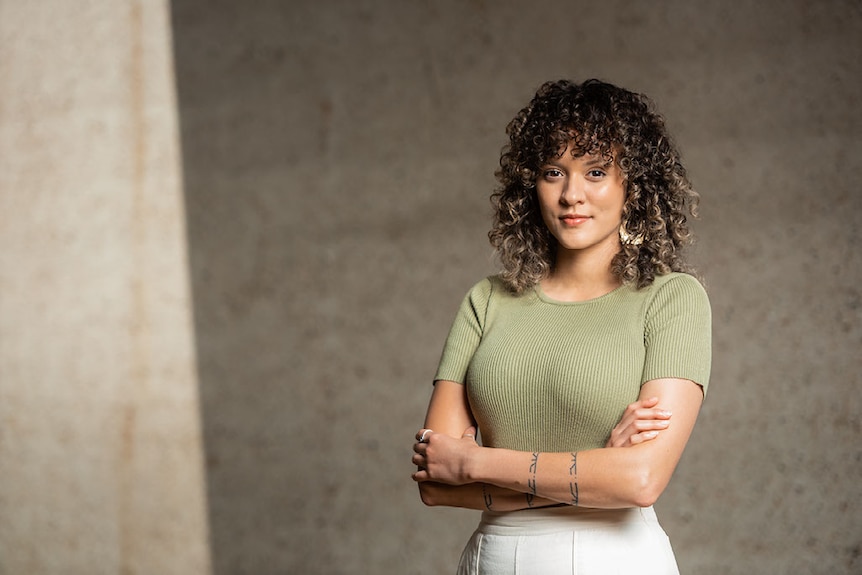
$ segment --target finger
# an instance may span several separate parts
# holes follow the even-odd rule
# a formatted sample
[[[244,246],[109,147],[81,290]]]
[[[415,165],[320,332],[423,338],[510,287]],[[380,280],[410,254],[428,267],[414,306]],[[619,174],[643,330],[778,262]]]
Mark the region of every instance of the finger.
[[[666,419],[660,419],[656,420],[639,420],[634,422],[631,427],[638,432],[654,430],[661,430],[669,427],[670,421]]]
[[[636,401],[629,404],[626,409],[627,412],[633,412],[639,409],[646,408],[651,408],[656,406],[659,400],[657,396],[644,399],[640,399]]]
[[[419,468],[417,471],[412,474],[414,481],[418,482],[429,481],[433,481],[430,473],[427,469],[423,468]]]
[[[672,416],[672,412],[668,410],[652,408],[637,409],[633,414],[635,419],[639,420],[668,419]]]
[[[651,397],[641,401],[643,407],[653,407],[658,404],[659,398],[657,397]]]
[[[635,421],[642,418],[638,416],[639,410],[626,410],[618,423],[616,427],[620,429],[623,429],[629,426]]]
[[[416,440],[421,443],[427,442],[429,436],[434,433],[431,429],[423,428],[416,434]]]
[[[629,438],[637,433],[634,431],[626,432],[623,430],[614,430],[612,433],[607,446],[614,447],[624,447],[628,442]]]
[[[468,438],[475,441],[476,427],[472,426],[466,429],[462,436],[462,440],[464,438]]]
[[[629,440],[632,445],[638,445],[656,438],[658,435],[658,431],[648,431],[633,435]]]

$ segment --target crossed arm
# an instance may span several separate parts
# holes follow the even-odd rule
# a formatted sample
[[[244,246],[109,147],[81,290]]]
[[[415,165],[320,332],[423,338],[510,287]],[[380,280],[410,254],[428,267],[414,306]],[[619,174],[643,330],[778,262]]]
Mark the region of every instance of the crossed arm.
[[[429,406],[425,427],[434,431],[426,435],[425,441],[414,445],[413,463],[419,468],[412,478],[418,482],[423,502],[429,505],[440,505],[504,511],[555,505],[576,505],[601,508],[644,507],[654,503],[666,487],[679,460],[693,428],[703,398],[702,387],[688,380],[667,378],[650,381],[642,386],[638,401],[628,407],[605,448],[563,453],[523,452],[479,446],[473,438],[475,425],[468,405],[464,386],[448,381],[437,381]]]

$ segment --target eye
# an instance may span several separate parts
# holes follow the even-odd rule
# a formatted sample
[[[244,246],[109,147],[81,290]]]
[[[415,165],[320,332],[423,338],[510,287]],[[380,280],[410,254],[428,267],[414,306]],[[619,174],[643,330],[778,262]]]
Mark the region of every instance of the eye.
[[[542,174],[545,179],[554,179],[559,178],[563,176],[562,171],[556,168],[548,168],[543,170]]]
[[[599,179],[603,178],[606,174],[606,172],[600,169],[592,169],[587,172],[587,176],[592,179]]]

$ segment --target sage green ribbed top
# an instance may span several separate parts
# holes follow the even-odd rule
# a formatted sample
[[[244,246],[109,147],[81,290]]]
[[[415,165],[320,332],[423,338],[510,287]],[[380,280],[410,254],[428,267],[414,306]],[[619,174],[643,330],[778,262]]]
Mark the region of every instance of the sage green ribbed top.
[[[641,290],[625,285],[599,298],[582,302],[558,302],[547,297],[538,287],[518,296],[511,294],[497,277],[489,277],[475,285],[464,298],[447,339],[435,379],[466,384],[470,405],[486,446],[545,452],[574,451],[603,447],[626,406],[637,399],[642,383],[661,377],[689,379],[701,385],[706,393],[711,363],[711,314],[706,292],[693,276],[674,273],[657,277],[652,285]]]

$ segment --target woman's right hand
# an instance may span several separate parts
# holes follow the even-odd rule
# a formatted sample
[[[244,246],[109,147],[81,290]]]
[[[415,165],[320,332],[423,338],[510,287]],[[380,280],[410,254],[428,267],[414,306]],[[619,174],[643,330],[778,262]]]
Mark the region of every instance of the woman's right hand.
[[[670,424],[671,412],[656,407],[659,401],[657,397],[637,401],[627,406],[619,422],[612,431],[606,447],[631,447],[656,438],[659,432],[667,428]]]

